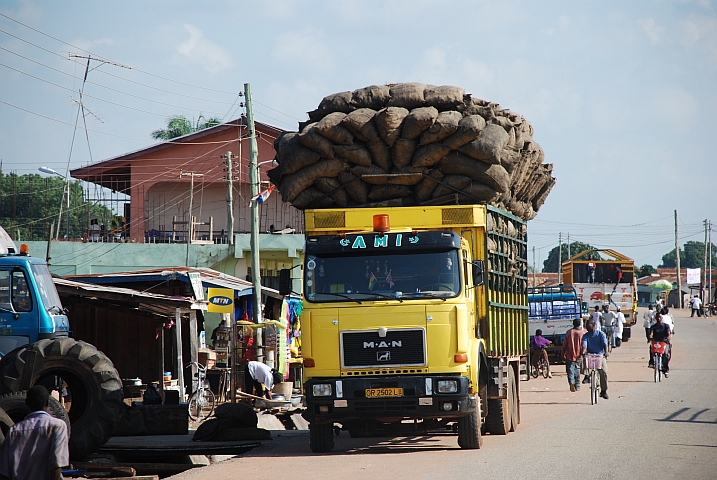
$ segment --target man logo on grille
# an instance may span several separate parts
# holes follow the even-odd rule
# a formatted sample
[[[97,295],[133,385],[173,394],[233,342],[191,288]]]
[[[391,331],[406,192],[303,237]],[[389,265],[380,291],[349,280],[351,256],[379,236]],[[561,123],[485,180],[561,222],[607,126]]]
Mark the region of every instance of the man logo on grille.
[[[377,361],[382,362],[390,361],[390,351],[384,351],[380,352],[377,352]]]

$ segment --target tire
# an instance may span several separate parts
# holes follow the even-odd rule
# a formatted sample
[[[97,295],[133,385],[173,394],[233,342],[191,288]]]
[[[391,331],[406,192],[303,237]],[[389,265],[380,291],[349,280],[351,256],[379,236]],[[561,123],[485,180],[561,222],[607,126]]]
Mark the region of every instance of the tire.
[[[31,411],[26,403],[27,391],[19,391],[0,396],[0,411],[3,411],[10,419],[10,421],[16,423],[22,421]],[[67,425],[68,435],[71,439],[71,423],[67,412],[63,406],[54,397],[50,397],[47,410],[49,414],[55,418],[62,420]]]
[[[101,447],[111,436],[119,420],[124,406],[122,384],[117,371],[110,360],[101,352],[88,343],[69,338],[52,339],[47,339],[16,349],[0,361],[0,387],[4,393],[15,392],[21,390],[21,382],[26,381],[26,388],[59,376],[67,385],[72,397],[72,403],[69,413],[73,434],[70,439],[70,459],[81,460]],[[27,363],[34,357],[34,368],[26,373]]]
[[[5,436],[10,428],[14,423],[8,414],[0,407],[0,446],[4,441]]]
[[[533,377],[534,378],[538,378],[539,374],[539,370],[537,366],[535,366],[531,365],[531,373]]]
[[[508,367],[508,374],[507,399],[492,399],[488,400],[488,408],[486,420],[486,426],[489,433],[496,435],[505,435],[511,430],[512,416],[512,397],[513,389],[511,389],[511,384],[514,383],[514,375],[511,367]]]
[[[195,391],[192,395],[189,401],[188,408],[190,418],[195,421],[201,422],[205,420],[213,414],[215,406],[215,394],[208,388],[202,390],[203,402],[199,402],[200,397],[197,395],[198,391]]]
[[[483,443],[483,438],[481,434],[481,421],[480,400],[477,400],[475,409],[469,415],[458,418],[458,444],[461,449],[480,449]]]
[[[543,378],[545,378],[547,379],[549,375],[549,371],[547,363],[544,359],[542,359],[540,364],[541,366],[541,371]]]
[[[598,391],[598,379],[597,381],[598,374],[596,370],[592,370],[590,375],[591,385],[591,404],[593,405],[598,403],[599,392]]]
[[[320,424],[312,423],[310,426],[310,447],[313,453],[323,453],[330,452],[334,446],[333,433],[334,435],[333,423],[328,423]]]
[[[658,355],[654,353],[652,355],[653,364],[654,376],[654,382],[657,383],[658,381],[658,374],[660,365],[659,364],[659,355]]]

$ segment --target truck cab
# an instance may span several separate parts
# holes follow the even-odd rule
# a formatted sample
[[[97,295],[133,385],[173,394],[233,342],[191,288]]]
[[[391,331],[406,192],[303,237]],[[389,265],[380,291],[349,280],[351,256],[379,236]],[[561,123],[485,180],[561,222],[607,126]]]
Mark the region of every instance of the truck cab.
[[[43,260],[30,257],[26,245],[22,244],[19,251],[7,233],[0,226],[0,358],[16,348],[48,338],[65,337],[69,335],[69,324],[66,312],[62,306],[47,265]]]

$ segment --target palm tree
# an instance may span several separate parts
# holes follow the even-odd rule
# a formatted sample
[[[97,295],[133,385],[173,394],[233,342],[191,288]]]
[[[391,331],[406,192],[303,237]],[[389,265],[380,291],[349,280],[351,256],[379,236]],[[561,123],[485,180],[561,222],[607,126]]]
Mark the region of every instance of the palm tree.
[[[181,115],[169,116],[166,129],[155,130],[151,134],[152,138],[159,140],[169,140],[221,124],[223,120],[217,117],[213,117],[206,119],[201,114],[194,125],[192,121]]]

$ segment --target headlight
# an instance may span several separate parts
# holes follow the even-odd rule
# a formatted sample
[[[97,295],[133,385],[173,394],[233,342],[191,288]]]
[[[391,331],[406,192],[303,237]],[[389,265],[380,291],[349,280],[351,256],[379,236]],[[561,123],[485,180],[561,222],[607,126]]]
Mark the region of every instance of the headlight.
[[[458,382],[455,380],[438,380],[438,393],[456,393],[458,389]]]
[[[332,396],[332,388],[331,384],[314,384],[312,387],[312,392],[314,397],[328,396]]]

